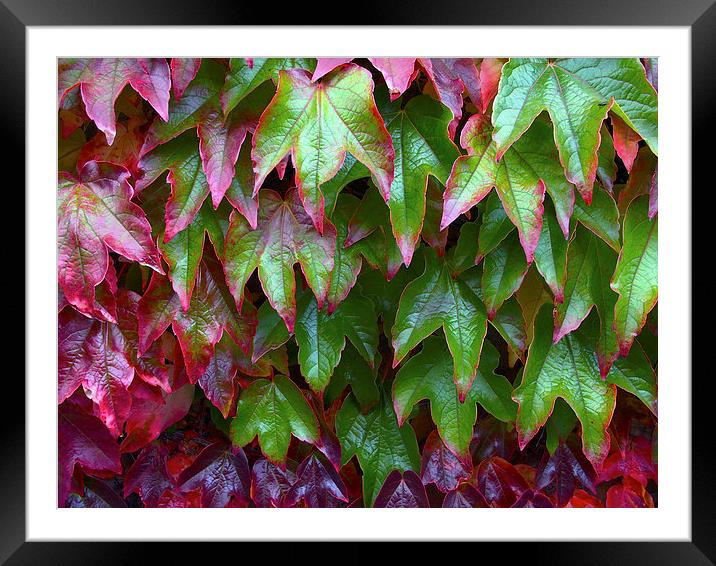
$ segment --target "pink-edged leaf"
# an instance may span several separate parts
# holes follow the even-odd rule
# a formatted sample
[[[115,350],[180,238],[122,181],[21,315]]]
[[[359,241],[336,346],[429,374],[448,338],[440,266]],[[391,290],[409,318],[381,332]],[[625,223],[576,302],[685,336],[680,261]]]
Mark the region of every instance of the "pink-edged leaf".
[[[636,158],[639,148],[639,142],[642,138],[620,118],[616,115],[612,114],[611,119],[613,130],[613,134],[614,148],[617,154],[622,160],[628,172],[631,172],[632,167]]]
[[[172,84],[172,93],[175,99],[179,100],[188,86],[195,77],[201,65],[201,58],[173,58],[170,64]]]
[[[114,436],[119,436],[132,404],[131,395],[127,390],[134,377],[134,371],[127,353],[126,341],[118,325],[86,318],[72,309],[65,309],[59,316],[59,379],[60,401],[67,399],[81,383],[86,394],[97,406],[100,418]]]
[[[421,479],[424,484],[434,483],[440,492],[446,493],[456,489],[462,480],[469,478],[472,471],[470,463],[464,462],[445,446],[437,432],[433,430],[428,437],[423,448],[421,459]]]
[[[150,103],[164,121],[168,120],[168,109],[170,85],[170,69],[165,59],[99,58],[89,60],[72,86],[79,83],[87,114],[95,123],[100,131],[105,133],[108,144],[112,145],[116,132],[116,122],[114,104],[117,98],[127,84],[131,85],[142,97]],[[73,82],[69,74],[59,80],[62,88]]]
[[[131,201],[133,191],[127,180],[130,174],[125,168],[102,162],[88,162],[80,169],[78,179],[61,172],[58,183],[58,279],[67,300],[81,311],[91,315],[95,307],[95,288],[105,277],[109,268],[108,248],[129,259],[148,266],[158,272],[162,272],[158,253],[151,236],[151,228],[143,211]]]
[[[373,507],[378,508],[428,508],[429,504],[424,486],[420,478],[415,472],[408,470],[402,473],[397,470],[393,470],[386,478],[373,503]]]
[[[337,507],[339,501],[348,502],[346,486],[334,467],[326,462],[314,452],[309,455],[298,467],[296,473],[296,480],[286,494],[284,503],[288,506],[293,506],[302,500],[307,507],[314,508]]]
[[[232,213],[230,226],[226,235],[225,252],[223,260],[227,283],[238,306],[243,305],[244,286],[257,267],[260,282],[271,305],[285,322],[289,332],[293,332],[296,315],[294,264],[299,263],[308,283],[317,299],[319,310],[323,307],[329,288],[336,244],[336,230],[329,221],[325,220],[323,236],[319,234],[300,202],[297,191],[291,189],[284,198],[274,191],[264,190],[259,194],[260,202],[257,229],[252,230],[245,218]]]
[[[618,477],[630,477],[646,488],[649,479],[657,481],[658,476],[658,467],[653,458],[653,448],[650,440],[641,436],[628,438],[626,446],[614,451],[605,461],[599,477],[600,482],[605,481],[610,481]]]
[[[119,449],[115,439],[98,418],[75,411],[73,408],[62,405],[59,410],[58,423],[59,490],[59,505],[64,506],[69,492],[75,467],[78,463],[85,473],[92,475],[109,476],[122,473],[122,469],[119,457]]]
[[[251,485],[251,497],[257,507],[287,507],[284,502],[287,494],[293,484],[297,480],[295,474],[288,469],[283,469],[266,459],[260,459],[254,463],[252,468]]]
[[[485,58],[481,61],[479,69],[480,89],[480,101],[473,100],[473,104],[477,106],[481,113],[485,114],[497,94],[502,68],[507,59],[491,58]]]
[[[316,68],[311,78],[311,82],[315,82],[341,65],[351,62],[354,58],[350,57],[351,58],[318,58]]]
[[[385,200],[389,198],[394,172],[394,152],[391,139],[376,106],[373,94],[374,85],[370,74],[366,69],[350,64],[335,70],[318,83],[311,82],[308,72],[299,68],[280,72],[277,92],[262,115],[253,138],[252,157],[256,176],[255,192],[261,187],[268,174],[290,153],[296,173],[295,180],[303,204],[319,233],[323,233],[324,199],[321,186],[336,175],[348,152],[369,169]]]
[[[138,174],[138,164],[140,156],[140,151],[144,140],[144,136],[141,130],[142,123],[139,118],[130,118],[129,121],[117,123],[116,137],[111,145],[107,145],[105,136],[101,132],[97,134],[83,146],[78,155],[77,164],[80,169],[85,163],[92,161],[104,161],[113,163],[124,167],[136,178]]]
[[[410,85],[415,75],[415,58],[370,58],[371,63],[380,71],[384,78],[389,91],[391,100],[395,100],[405,92]]]
[[[236,352],[238,348],[231,339],[224,336],[216,346],[212,357],[205,371],[199,379],[198,382],[207,397],[222,414],[224,418],[228,418],[230,412],[236,401],[238,390],[237,374],[238,368]]]
[[[201,507],[225,508],[228,504],[234,507],[247,507],[249,503],[250,474],[248,461],[245,454],[241,448],[233,448],[230,444],[220,441],[208,446],[199,454],[192,464],[179,475],[177,483],[182,490],[190,490],[201,489]]]
[[[152,443],[145,447],[134,462],[126,472],[124,480],[124,496],[127,497],[132,493],[139,495],[145,507],[157,507],[158,502],[165,492],[175,487],[166,468],[167,452],[165,447],[157,443]]]

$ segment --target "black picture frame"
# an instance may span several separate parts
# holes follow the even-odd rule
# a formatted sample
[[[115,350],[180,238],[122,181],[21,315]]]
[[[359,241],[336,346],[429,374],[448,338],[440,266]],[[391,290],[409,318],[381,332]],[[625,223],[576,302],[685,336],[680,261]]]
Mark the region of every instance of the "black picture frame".
[[[705,188],[713,186],[711,167],[716,111],[716,0],[511,0],[507,2],[454,0],[377,2],[370,0],[354,4],[355,12],[346,11],[329,24],[450,25],[688,26],[691,31],[692,116],[699,118],[692,121],[692,186]],[[315,14],[336,14],[335,3],[295,3],[296,10],[281,9],[269,2],[161,0],[0,0],[0,52],[3,58],[0,112],[6,144],[3,155],[13,178],[6,178],[6,193],[12,192],[24,211],[21,187],[25,187],[25,115],[32,110],[25,106],[26,26],[106,25],[196,25],[319,24]],[[694,366],[692,386],[692,537],[690,542],[644,542],[490,543],[503,561],[560,564],[677,564],[681,566],[716,564],[716,470],[712,427],[708,421],[715,389],[709,372],[697,372]],[[6,363],[0,447],[0,564],[136,564],[151,560],[155,550],[164,563],[188,563],[191,551],[184,543],[75,543],[25,542],[25,493],[33,487],[25,484],[25,418],[24,414],[25,384],[17,371],[11,373]],[[363,543],[352,543],[354,549],[310,551],[313,558],[356,562],[375,559],[376,554]],[[218,544],[209,553],[203,549],[204,560],[237,560],[236,545]],[[692,296],[703,297],[713,293],[707,279],[692,277]],[[424,556],[421,544],[399,549],[401,564]],[[296,559],[287,545],[272,543],[270,555],[274,560]],[[18,300],[4,308],[5,316],[21,321]],[[687,379],[692,359],[685,359],[683,379]],[[5,245],[20,253],[25,250],[15,243]],[[455,557],[465,549],[458,546],[449,553]],[[19,282],[14,282],[13,297],[21,291]],[[706,340],[694,333],[694,345]],[[19,356],[6,352],[5,360]]]

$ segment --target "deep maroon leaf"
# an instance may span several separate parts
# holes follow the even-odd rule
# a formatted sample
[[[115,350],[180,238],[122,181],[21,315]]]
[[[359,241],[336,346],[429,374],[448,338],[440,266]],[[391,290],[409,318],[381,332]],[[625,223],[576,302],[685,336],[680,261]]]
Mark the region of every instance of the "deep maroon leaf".
[[[423,483],[415,472],[408,470],[403,473],[397,470],[393,470],[387,477],[375,499],[372,507],[381,508],[417,508],[421,507],[428,508],[429,504]]]

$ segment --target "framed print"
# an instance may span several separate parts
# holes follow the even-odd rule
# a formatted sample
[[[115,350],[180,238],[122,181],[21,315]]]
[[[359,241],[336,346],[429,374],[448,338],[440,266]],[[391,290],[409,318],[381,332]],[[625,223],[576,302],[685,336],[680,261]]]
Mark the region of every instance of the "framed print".
[[[710,296],[692,288],[691,185],[704,186],[712,118],[713,33],[716,10],[708,1],[652,6],[642,3],[484,6],[368,7],[344,26],[293,19],[284,26],[265,8],[169,3],[102,5],[4,2],[2,23],[8,61],[2,107],[10,143],[7,168],[26,189],[26,381],[8,380],[7,402],[25,416],[12,419],[3,450],[3,558],[8,564],[136,560],[142,542],[160,541],[164,558],[185,553],[173,541],[339,541],[354,544],[356,558],[373,555],[362,543],[389,541],[484,542],[524,541],[509,547],[509,555],[560,563],[713,563],[713,452],[708,419],[713,387],[692,364],[705,355],[693,347],[691,300]]]

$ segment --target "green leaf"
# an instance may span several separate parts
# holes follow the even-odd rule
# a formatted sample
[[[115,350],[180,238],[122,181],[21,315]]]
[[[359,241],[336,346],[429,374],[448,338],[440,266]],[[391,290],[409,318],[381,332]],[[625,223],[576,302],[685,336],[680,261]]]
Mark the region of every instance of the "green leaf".
[[[637,397],[646,405],[653,414],[657,415],[657,379],[655,371],[641,346],[637,344],[631,348],[627,357],[617,359],[606,378],[608,382],[614,384]]]
[[[500,306],[515,293],[520,286],[529,267],[525,259],[524,252],[516,235],[512,233],[505,238],[483,261],[482,289],[488,318],[492,320]]]
[[[476,404],[479,403],[498,419],[507,422],[515,419],[517,405],[511,400],[512,386],[507,379],[494,373],[500,359],[495,348],[487,341],[483,347],[480,366],[476,377],[463,403],[459,400],[453,380],[453,360],[443,341],[435,336],[424,341],[422,350],[406,362],[399,370],[393,383],[393,401],[399,424],[404,423],[415,406],[423,399],[429,399],[432,418],[445,445],[465,462],[470,459],[469,446],[477,416]]]
[[[242,303],[245,283],[257,267],[260,282],[272,306],[285,322],[289,332],[293,332],[296,314],[294,265],[299,262],[309,285],[317,298],[319,309],[323,306],[329,287],[336,243],[336,234],[334,226],[327,221],[322,236],[318,233],[298,200],[297,192],[293,189],[287,193],[284,200],[274,191],[265,190],[260,192],[258,225],[254,231],[243,216],[232,214],[225,244],[224,267],[228,285],[238,305]]]
[[[550,213],[544,215],[540,237],[535,252],[535,265],[552,291],[557,302],[562,302],[564,297],[564,290],[566,271],[568,243],[561,231],[555,217]]]
[[[450,266],[444,259],[438,259],[433,249],[425,253],[425,270],[423,274],[406,286],[401,297],[392,332],[394,354],[393,367],[397,366],[407,353],[438,328],[443,327],[449,349],[454,359],[454,379],[460,398],[465,398],[475,377],[483,342],[487,329],[487,317],[483,303],[469,286],[458,277],[454,279],[450,273]]]
[[[345,344],[345,337],[349,338],[354,347],[369,364],[373,364],[377,353],[378,341],[377,316],[374,311],[372,302],[361,295],[359,289],[355,289],[333,314],[329,314],[324,310],[320,311],[314,298],[309,292],[302,296],[299,305],[295,329],[296,339],[299,348],[298,359],[302,374],[313,391],[320,393],[326,388],[333,372],[340,360]]]
[[[352,195],[344,194],[339,197],[331,219],[336,229],[336,245],[334,255],[334,265],[327,294],[328,312],[333,313],[340,302],[344,300],[355,284],[362,266],[361,246],[345,246],[348,235],[349,222],[354,210],[359,206],[360,201]]]
[[[609,437],[607,429],[616,404],[616,387],[601,379],[594,349],[596,341],[596,329],[585,324],[579,332],[571,333],[553,345],[551,338],[553,328],[551,308],[546,304],[540,311],[535,322],[535,336],[530,348],[521,383],[513,392],[513,398],[519,405],[516,423],[519,445],[523,449],[545,423],[551,413],[557,398],[563,398],[575,412],[581,423],[583,452],[598,470],[609,451]]]
[[[166,243],[163,238],[159,238],[159,248],[162,256],[169,266],[168,276],[176,293],[179,297],[183,310],[186,311],[189,307],[204,246],[205,234],[208,234],[219,258],[223,255],[224,238],[226,226],[222,226],[221,217],[228,218],[228,213],[225,209],[220,212],[213,210],[209,203],[205,203],[189,225]]]
[[[428,175],[432,175],[443,184],[447,181],[453,161],[460,155],[458,149],[448,135],[448,126],[452,119],[452,114],[449,109],[430,97],[422,95],[411,99],[402,111],[396,114],[387,124],[395,152],[395,176],[391,185],[389,204],[392,228],[405,265],[409,265],[419,239],[425,215]]]
[[[558,447],[560,442],[565,441],[567,437],[574,429],[578,420],[577,417],[568,404],[561,398],[557,398],[552,413],[546,423],[546,445],[550,454],[554,453]]]
[[[356,349],[349,344],[343,352],[340,362],[335,370],[328,386],[325,391],[325,399],[329,405],[339,398],[349,384],[352,392],[361,407],[363,414],[380,401],[380,393],[376,381],[376,368],[371,368],[363,357],[359,355]]]
[[[513,58],[503,68],[498,92],[493,104],[494,137],[498,159],[527,130],[538,115],[544,110],[548,112],[554,127],[554,137],[567,180],[575,185],[585,200],[589,203],[598,163],[599,130],[611,106],[610,94],[600,93],[577,74],[581,71],[589,73],[588,64],[596,67],[610,60]]]
[[[303,205],[319,232],[323,233],[324,201],[321,186],[335,175],[342,164],[348,151],[370,170],[386,201],[388,200],[393,174],[394,153],[390,137],[380,117],[373,98],[373,82],[368,71],[355,65],[347,65],[332,72],[318,83],[312,83],[308,72],[301,69],[280,70],[277,93],[263,114],[253,138],[254,147],[252,153],[256,173],[255,190],[259,189],[269,173],[290,152],[297,175],[295,179]]]
[[[361,414],[360,406],[352,395],[347,396],[336,417],[336,432],[342,448],[342,456],[341,461],[344,466],[355,454],[360,465],[363,475],[363,494],[365,506],[370,507],[387,475],[394,470],[403,471],[407,470],[420,471],[420,456],[414,431],[409,423],[399,426],[391,401],[389,392],[382,391],[380,402],[367,414]]]
[[[617,296],[610,288],[608,283],[616,265],[617,257],[615,252],[600,239],[582,227],[578,227],[569,245],[566,282],[563,303],[555,302],[554,315],[555,326],[553,340],[557,341],[580,326],[594,306],[596,308],[600,321],[600,331],[597,346],[597,354],[601,375],[605,377],[617,356],[617,347],[616,336],[613,330],[614,309]]]
[[[315,68],[315,59],[285,58],[255,58],[251,59],[233,58],[230,61],[230,69],[220,94],[221,105],[224,115],[228,115],[242,100],[246,96],[267,80],[278,80],[279,71],[296,68],[308,70],[312,72]]]
[[[237,406],[236,417],[231,421],[230,436],[233,444],[237,446],[245,446],[258,436],[262,452],[272,463],[284,464],[292,434],[300,440],[316,445],[320,439],[319,425],[314,413],[298,387],[289,379],[282,375],[276,375],[272,380],[258,379],[242,392]]]
[[[620,227],[619,222],[619,213],[616,202],[610,194],[603,190],[596,189],[593,193],[592,205],[588,205],[582,201],[576,201],[574,211],[574,218],[591,231],[602,239],[613,249],[618,253],[620,249],[619,232]]]
[[[647,316],[657,302],[658,294],[658,217],[648,219],[649,205],[649,197],[645,195],[633,200],[627,210],[623,227],[623,245],[611,283],[611,288],[619,294],[615,308],[615,327],[621,355],[626,356],[634,339],[644,326]]]
[[[527,259],[531,262],[540,232],[543,210],[543,201],[546,187],[537,170],[516,150],[504,156],[498,164],[496,145],[492,140],[492,128],[486,116],[474,115],[467,123],[461,134],[461,145],[468,151],[468,155],[459,157],[455,162],[446,186],[441,228],[445,228],[456,218],[486,197],[494,186],[504,209],[511,222],[517,227]]]
[[[503,241],[515,228],[506,213],[504,209],[497,193],[492,192],[480,205],[481,219],[477,241],[477,253],[474,262],[479,263]]]
[[[614,146],[614,141],[605,123],[603,123],[600,132],[601,139],[598,151],[598,157],[597,176],[605,189],[611,193],[614,181],[617,175],[617,167],[615,159],[616,154]]]
[[[258,307],[258,322],[255,335],[253,341],[253,346],[252,363],[255,363],[265,355],[283,345],[291,338],[285,324],[279,314],[273,309],[267,300]]]

